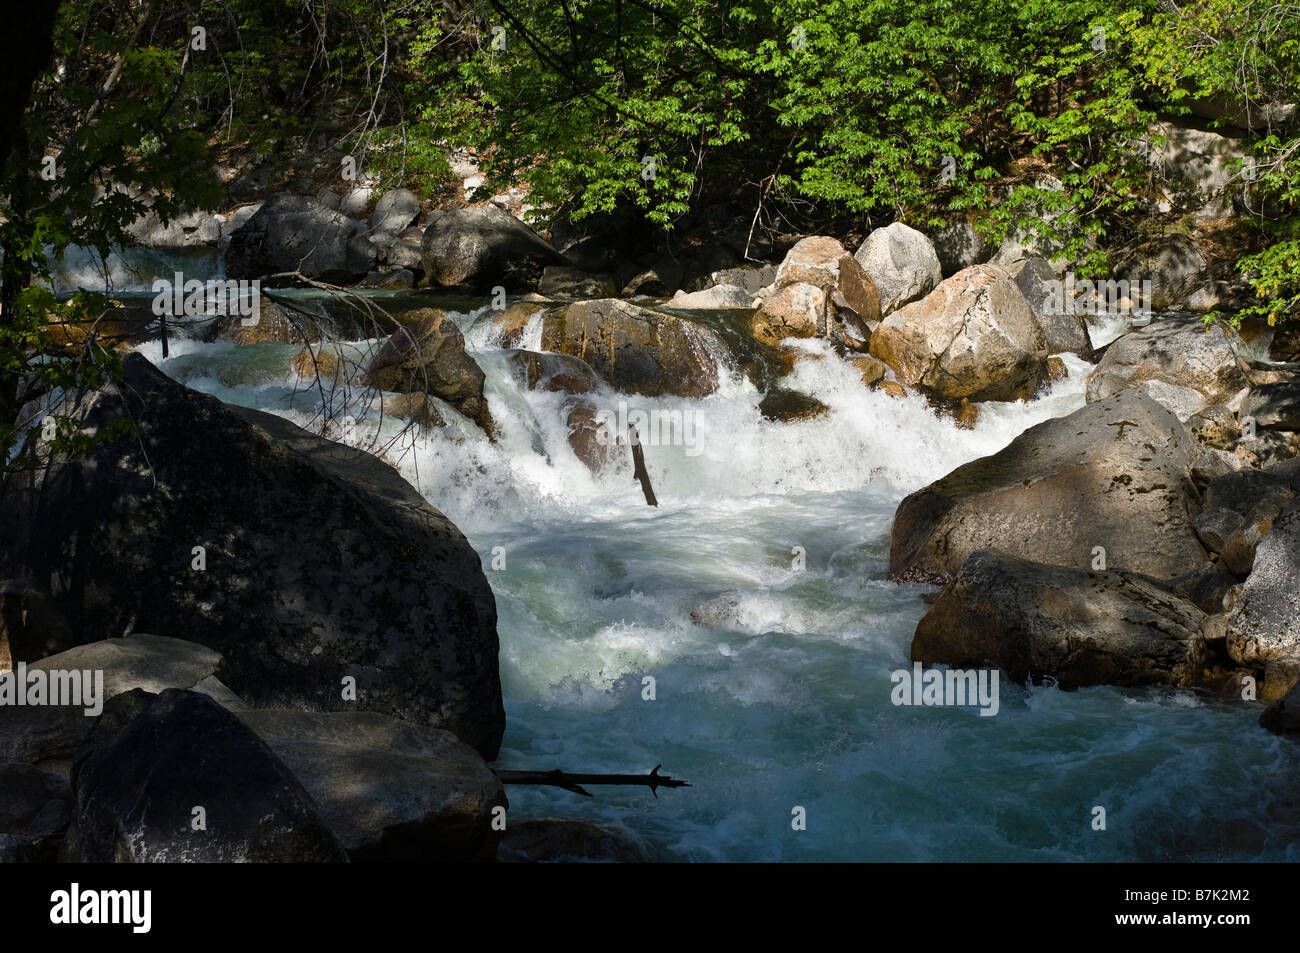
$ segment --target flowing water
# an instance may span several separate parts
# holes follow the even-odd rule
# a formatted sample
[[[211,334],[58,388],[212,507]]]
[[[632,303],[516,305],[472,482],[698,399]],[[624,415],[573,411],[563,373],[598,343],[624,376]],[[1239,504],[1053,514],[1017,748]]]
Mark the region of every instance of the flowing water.
[[[620,826],[663,860],[1150,860],[1297,859],[1300,747],[1257,728],[1260,706],[1224,703],[1207,694],[1158,689],[1021,687],[1002,683],[998,715],[982,718],[976,708],[895,707],[890,672],[909,667],[909,644],[928,589],[885,579],[892,515],[901,498],[970,459],[995,452],[1029,425],[1079,408],[1088,365],[1067,355],[1070,376],[1030,403],[984,405],[976,429],[963,432],[914,396],[899,400],[863,387],[854,370],[814,340],[789,385],[817,396],[831,411],[819,419],[787,424],[770,423],[758,413],[759,392],[724,365],[720,391],[702,400],[640,398],[606,391],[593,396],[603,409],[681,411],[676,445],[646,445],[646,459],[660,506],[648,508],[627,463],[594,477],[569,449],[560,394],[524,389],[481,311],[455,315],[487,377],[487,397],[499,431],[495,444],[448,409],[449,428],[424,436],[399,432],[401,421],[379,418],[359,391],[334,394],[333,410],[353,416],[356,424],[332,435],[383,452],[475,545],[497,601],[507,730],[497,766],[594,772],[662,771],[692,783],[684,789],[598,788],[594,800],[559,790],[513,787],[510,817],[563,816]],[[226,400],[272,411],[320,431],[319,398],[289,370],[296,347],[176,341],[166,362],[155,342],[140,348],[169,375]],[[1106,809],[1106,830],[1094,830],[1095,806]],[[806,830],[791,825],[796,806],[806,812]],[[538,347],[536,322],[522,346]]]

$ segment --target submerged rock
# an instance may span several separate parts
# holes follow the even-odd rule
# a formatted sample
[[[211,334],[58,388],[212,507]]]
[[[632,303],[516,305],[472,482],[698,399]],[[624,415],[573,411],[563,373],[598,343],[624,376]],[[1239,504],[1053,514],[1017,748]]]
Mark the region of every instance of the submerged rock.
[[[576,820],[543,818],[511,824],[501,842],[496,858],[498,862],[517,863],[576,861],[618,863],[636,863],[648,860],[645,848],[627,832],[616,830],[610,827]]]
[[[824,403],[809,395],[782,387],[772,387],[768,391],[759,403],[759,410],[763,417],[774,422],[791,422],[812,419],[827,413],[829,409]]]

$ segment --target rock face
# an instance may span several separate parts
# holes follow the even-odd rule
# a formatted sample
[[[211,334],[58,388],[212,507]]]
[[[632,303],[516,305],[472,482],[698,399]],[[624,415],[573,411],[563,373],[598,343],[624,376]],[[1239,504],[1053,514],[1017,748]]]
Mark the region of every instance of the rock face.
[[[533,290],[544,266],[565,264],[559,252],[524,224],[494,205],[443,211],[430,221],[423,236],[422,251],[424,270],[430,284],[445,286],[465,285],[483,291],[499,285],[510,291]]]
[[[14,486],[0,503],[0,561],[19,570],[5,574],[49,580],[51,596],[82,641],[94,641],[135,631],[178,632],[223,654],[220,678],[254,704],[333,710],[354,706],[452,730],[487,757],[495,756],[504,725],[498,670],[495,604],[477,555],[459,531],[389,467],[366,453],[313,436],[279,417],[225,405],[173,382],[135,353],[124,360],[125,386],[110,385],[58,410],[101,436],[90,453],[74,459],[59,455],[27,485]],[[342,679],[355,678],[357,701],[342,699]],[[123,417],[135,422],[138,434],[123,433]]]
[[[919,624],[912,644],[912,660],[970,668],[993,662],[1015,683],[1043,676],[1055,677],[1064,689],[1097,684],[1133,685],[1154,684],[1189,685],[1198,679],[1206,654],[1199,632],[1206,615],[1193,604],[1164,590],[1139,574],[1122,571],[1099,572],[1040,564],[995,551],[973,552]]]
[[[252,279],[276,273],[299,271],[307,277],[330,282],[345,283],[364,277],[375,264],[375,248],[361,235],[362,225],[310,198],[280,194],[265,202],[251,218],[233,234],[226,258],[226,273],[231,279]]]
[[[561,313],[547,314],[542,325],[542,349],[580,357],[617,390],[650,396],[673,395],[696,398],[712,393],[718,386],[718,370],[708,352],[706,335],[694,325],[678,317],[653,311],[614,298],[573,303]]]
[[[75,815],[64,853],[75,862],[339,862],[347,859],[343,848],[322,818],[308,793],[263,741],[232,714],[204,695],[172,688],[156,696],[137,690],[115,698],[76,754],[71,781],[75,795]],[[202,828],[197,822],[196,808],[203,809]]]
[[[1229,654],[1242,664],[1256,665],[1285,660],[1300,660],[1300,509],[1300,505],[1292,501],[1273,522],[1270,529],[1259,542],[1255,552],[1251,571],[1229,617],[1227,642]]]
[[[900,222],[896,222],[886,227],[873,230],[854,255],[879,293],[881,314],[886,316],[906,304],[924,298],[942,279],[942,269],[933,244],[924,234]]]
[[[379,861],[482,861],[494,858],[499,833],[492,829],[492,809],[506,804],[503,786],[478,754],[447,731],[408,724],[367,711],[325,713],[250,709],[238,715],[292,771],[354,862]]]
[[[1207,333],[1203,322],[1195,318],[1169,318],[1155,321],[1147,327],[1124,336],[1110,346],[1096,369],[1088,378],[1086,396],[1089,402],[1104,399],[1126,388],[1154,380],[1198,390],[1210,404],[1225,403],[1249,383],[1236,360],[1231,331],[1220,323],[1213,325]]]
[[[1006,267],[1008,272],[1020,290],[1043,331],[1046,348],[1049,354],[1068,352],[1088,357],[1092,350],[1082,317],[1078,314],[1053,306],[1054,290],[1061,286],[1061,279],[1049,262],[1041,257],[1022,259]]]
[[[1030,396],[1046,372],[1047,351],[1044,336],[1020,290],[1003,268],[978,264],[943,281],[932,293],[883,319],[871,337],[870,353],[888,364],[905,384],[921,387],[934,398],[946,401],[1016,400]]]
[[[974,551],[996,548],[1023,559],[1076,568],[1089,568],[1103,547],[1107,568],[1122,568],[1167,580],[1200,568],[1208,559],[1194,532],[1190,510],[1196,495],[1188,474],[1197,446],[1175,414],[1136,391],[1131,390],[1030,428],[996,454],[973,461],[902,500],[894,520],[889,569],[897,577],[950,579]]]
[[[485,373],[466,351],[463,335],[456,323],[440,311],[433,310],[414,324],[395,332],[373,357],[366,373],[366,382],[382,390],[403,393],[423,392],[443,399],[477,424],[489,435],[493,433],[493,425],[484,392]]]

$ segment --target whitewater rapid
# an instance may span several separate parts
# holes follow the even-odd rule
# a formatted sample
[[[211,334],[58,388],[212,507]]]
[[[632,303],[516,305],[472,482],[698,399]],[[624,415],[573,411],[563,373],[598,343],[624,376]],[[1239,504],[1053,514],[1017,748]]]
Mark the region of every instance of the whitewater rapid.
[[[511,817],[572,816],[623,828],[659,860],[1140,860],[1293,859],[1300,832],[1288,792],[1300,778],[1300,747],[1257,729],[1258,710],[1183,691],[1002,686],[999,714],[987,719],[972,708],[900,708],[890,703],[891,671],[909,667],[909,644],[928,589],[886,580],[892,514],[902,497],[969,460],[998,450],[1028,426],[1082,407],[1086,363],[1065,354],[1069,376],[1029,403],[984,404],[974,430],[962,431],[915,396],[897,400],[863,386],[854,368],[813,340],[785,385],[814,395],[830,409],[819,419],[780,425],[762,418],[754,385],[727,372],[717,393],[700,400],[644,398],[604,390],[588,396],[612,413],[620,403],[690,415],[694,445],[646,446],[646,461],[660,505],[648,508],[627,463],[594,477],[569,448],[560,393],[526,390],[517,379],[484,311],[454,315],[487,377],[486,394],[499,433],[495,443],[447,408],[448,429],[420,437],[368,408],[359,389],[336,395],[335,411],[355,419],[332,436],[381,454],[463,530],[478,552],[497,601],[507,727],[499,767],[634,772],[658,766],[693,786],[652,795],[643,789],[602,788],[594,800],[552,789],[511,788]],[[225,400],[278,413],[320,432],[319,393],[309,392],[289,367],[298,348],[274,343],[242,347],[179,340],[165,362],[156,342],[139,349],[171,376]],[[1092,829],[1095,806],[1106,807],[1107,830]],[[791,827],[794,808],[806,811],[806,831]],[[536,321],[521,346],[540,345]],[[374,341],[348,345],[358,355],[374,348]]]

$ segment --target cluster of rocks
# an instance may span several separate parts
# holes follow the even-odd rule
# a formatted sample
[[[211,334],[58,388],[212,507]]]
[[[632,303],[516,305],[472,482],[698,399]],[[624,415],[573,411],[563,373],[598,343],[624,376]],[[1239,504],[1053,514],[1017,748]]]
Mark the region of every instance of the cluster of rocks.
[[[270,861],[493,860],[509,828],[504,789],[489,767],[504,734],[494,599],[477,555],[462,534],[391,468],[367,453],[309,434],[278,417],[220,402],[176,384],[135,353],[124,360],[124,380],[66,400],[54,410],[96,440],[72,454],[40,440],[34,450],[47,466],[9,482],[0,501],[0,666],[52,685],[66,673],[84,673],[80,704],[0,704],[0,856],[21,861]],[[568,826],[542,827],[506,853],[540,860],[571,847],[577,835]],[[92,672],[103,682],[91,699]]]
[[[1000,452],[971,462],[906,498],[897,509],[889,565],[896,578],[944,585],[912,640],[914,660],[960,666],[995,664],[1016,680],[1054,678],[1064,687],[1100,684],[1202,686],[1248,700],[1281,700],[1300,678],[1300,601],[1295,582],[1300,565],[1300,418],[1295,413],[1300,381],[1284,366],[1265,369],[1241,357],[1232,328],[1171,317],[1123,337],[1108,349],[1087,382],[1087,405],[1075,413],[1031,427]],[[1278,713],[1298,708],[1293,698],[1270,709],[1264,724],[1300,726]]]

